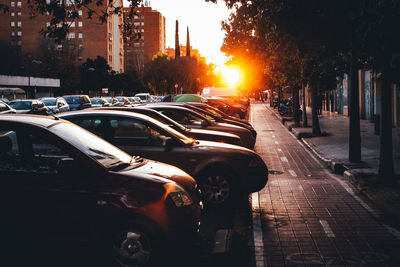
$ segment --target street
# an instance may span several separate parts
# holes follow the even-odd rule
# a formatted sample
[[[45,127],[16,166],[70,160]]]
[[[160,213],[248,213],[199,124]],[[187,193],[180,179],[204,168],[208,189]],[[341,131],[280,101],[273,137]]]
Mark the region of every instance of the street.
[[[400,266],[400,239],[399,232],[382,219],[382,214],[370,203],[356,192],[354,188],[340,176],[332,174],[321,165],[315,158],[277,119],[269,108],[263,103],[252,103],[250,120],[258,133],[255,151],[260,154],[268,166],[270,175],[268,185],[258,193],[252,193],[253,233],[249,236],[254,247],[254,261],[252,266],[363,266]]]

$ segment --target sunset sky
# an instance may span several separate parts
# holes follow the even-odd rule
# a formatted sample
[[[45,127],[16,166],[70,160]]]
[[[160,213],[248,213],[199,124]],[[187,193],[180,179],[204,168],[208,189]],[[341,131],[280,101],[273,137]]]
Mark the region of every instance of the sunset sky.
[[[217,4],[210,3],[203,0],[150,0],[150,6],[161,13],[166,19],[166,37],[167,47],[175,47],[175,20],[179,19],[179,40],[182,45],[186,45],[186,27],[189,26],[190,42],[192,47],[199,50],[201,55],[206,57],[207,63],[214,63],[221,66],[225,63],[226,59],[220,48],[223,42],[224,34],[221,28],[221,21],[226,20],[229,16],[230,12],[225,5],[224,1],[220,0]]]

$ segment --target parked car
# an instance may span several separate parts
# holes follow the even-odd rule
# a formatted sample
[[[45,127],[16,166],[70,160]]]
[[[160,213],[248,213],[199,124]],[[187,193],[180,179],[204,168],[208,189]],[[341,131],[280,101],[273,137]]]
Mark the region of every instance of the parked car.
[[[185,107],[167,104],[161,103],[151,103],[144,106],[158,111],[163,114],[188,128],[198,128],[210,130],[214,130],[226,132],[235,134],[239,136],[243,145],[248,148],[253,149],[255,144],[255,139],[252,133],[248,129],[238,126],[227,123],[218,122],[214,122],[206,118],[199,113]]]
[[[0,114],[16,113],[16,110],[12,108],[6,103],[1,100],[0,101]]]
[[[109,102],[111,106],[118,106],[119,104],[118,98],[117,100],[115,97],[107,96],[103,96],[100,98],[103,98],[107,100],[107,102]]]
[[[108,141],[130,154],[152,159],[176,166],[187,172],[195,178],[202,192],[203,200],[209,205],[225,205],[242,194],[257,191],[264,187],[268,178],[268,171],[265,164],[258,154],[244,147],[208,141],[193,140],[185,136],[166,125],[148,116],[131,112],[104,110],[88,110],[77,112],[60,114],[59,117],[70,121],[92,132]]]
[[[116,107],[104,108],[104,110],[118,110],[123,111],[134,112],[146,115],[163,123],[169,126],[175,130],[186,136],[194,139],[211,141],[220,142],[237,145],[242,145],[240,137],[234,134],[227,133],[219,131],[200,129],[192,128],[188,128],[180,124],[166,116],[160,113],[155,110],[140,106],[136,106],[134,107]]]
[[[84,109],[89,108],[91,107],[91,103],[90,99],[88,95],[65,95],[63,97],[69,105],[71,111],[76,110],[80,110]]]
[[[0,98],[0,100],[7,104],[7,103],[11,102],[6,98]]]
[[[49,111],[42,101],[35,99],[25,99],[23,100],[16,100],[10,101],[8,105],[17,111],[16,112],[16,113],[23,114],[31,114],[48,115]]]
[[[92,106],[93,107],[107,107],[112,105],[106,100],[108,99],[97,97],[95,97],[90,99]]]
[[[117,96],[116,98],[119,102],[117,106],[131,106],[132,104],[127,97],[121,96]]]
[[[133,96],[138,97],[139,97],[143,103],[147,103],[152,101],[151,96],[149,93],[138,93]]]
[[[210,97],[206,99],[206,103],[217,108],[226,113],[232,116],[238,117],[242,119],[245,117],[247,110],[248,109],[244,106],[239,104],[235,105],[231,105],[233,104],[229,101],[220,97]]]
[[[252,133],[255,139],[257,135],[257,133],[253,127],[249,124],[240,119],[233,119],[231,118],[233,117],[228,115],[224,117],[221,113],[216,111],[216,109],[204,103],[190,102],[189,103],[185,102],[181,103],[173,102],[167,102],[162,104],[168,104],[178,106],[182,106],[193,110],[197,112],[208,119],[212,121],[218,122],[227,123],[243,127],[247,129],[252,132]]]
[[[49,111],[50,114],[54,114],[62,112],[66,112],[70,110],[68,103],[61,97],[44,97],[39,99],[40,100],[48,107]]]
[[[140,104],[141,102],[142,104],[142,101],[140,97],[135,97],[134,95],[133,99],[135,99],[136,103]]]
[[[96,256],[115,262],[106,266],[118,264],[122,266],[145,266],[161,258],[160,254],[171,245],[182,246],[190,242],[198,230],[201,210],[201,204],[193,178],[181,170],[169,165],[129,155],[100,138],[73,124],[57,118],[40,116],[2,115],[0,119],[0,166],[2,206],[2,227],[7,230],[2,232],[2,242],[6,243],[9,250],[19,256],[21,252],[15,249],[23,242],[34,241],[34,246],[30,247],[26,254],[39,246],[41,255],[46,258],[46,246],[61,246],[64,242],[49,240],[89,240],[88,246],[96,252]],[[12,256],[13,262],[21,260]],[[8,251],[2,249],[5,257]]]

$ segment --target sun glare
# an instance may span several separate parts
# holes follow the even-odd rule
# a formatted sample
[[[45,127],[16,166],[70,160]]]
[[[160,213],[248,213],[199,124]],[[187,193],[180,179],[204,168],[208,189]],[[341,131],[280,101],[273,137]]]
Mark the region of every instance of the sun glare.
[[[221,72],[225,80],[229,85],[233,87],[239,82],[240,78],[240,74],[239,70],[230,67],[224,66],[221,70]]]

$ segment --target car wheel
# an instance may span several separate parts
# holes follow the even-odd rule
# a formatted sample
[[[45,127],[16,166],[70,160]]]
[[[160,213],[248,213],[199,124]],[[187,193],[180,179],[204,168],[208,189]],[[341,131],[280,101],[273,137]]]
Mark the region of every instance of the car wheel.
[[[235,188],[233,182],[233,175],[227,171],[220,168],[210,170],[203,174],[199,182],[199,186],[202,192],[203,200],[206,205],[217,206],[221,205],[225,205],[231,202],[235,195]]]
[[[154,266],[154,263],[158,256],[161,250],[160,248],[161,240],[156,233],[143,224],[139,224],[135,223],[134,225],[127,227],[123,227],[113,233],[111,241],[112,243],[112,250],[113,260],[120,266],[128,267],[145,266]]]

